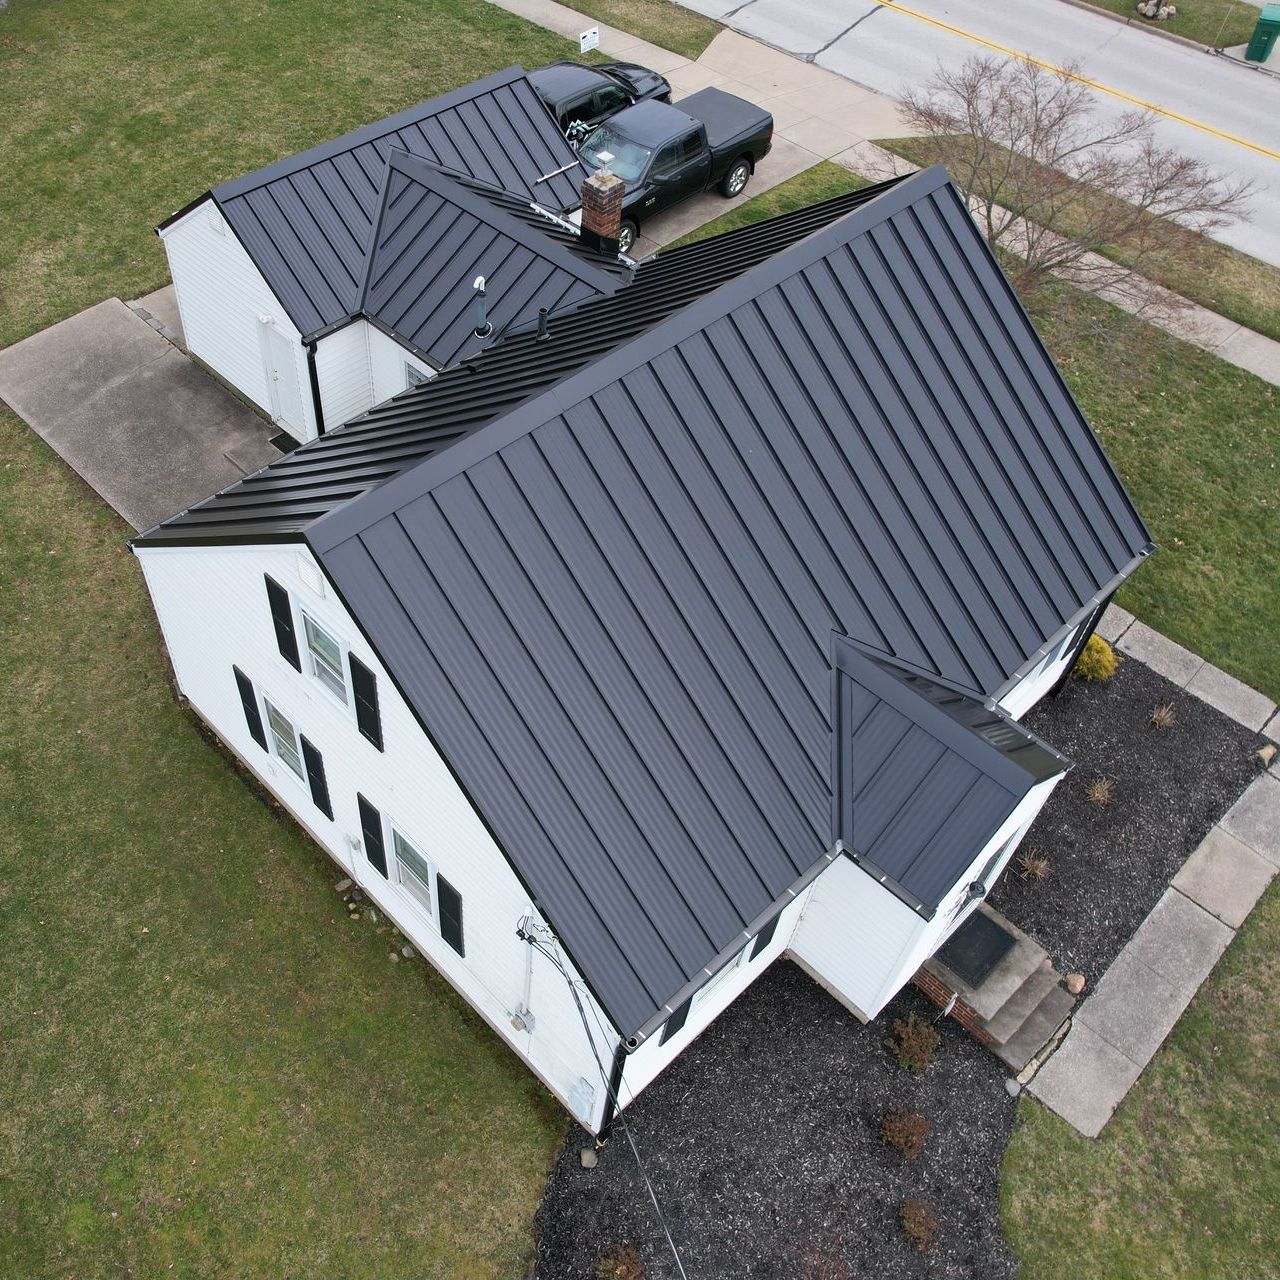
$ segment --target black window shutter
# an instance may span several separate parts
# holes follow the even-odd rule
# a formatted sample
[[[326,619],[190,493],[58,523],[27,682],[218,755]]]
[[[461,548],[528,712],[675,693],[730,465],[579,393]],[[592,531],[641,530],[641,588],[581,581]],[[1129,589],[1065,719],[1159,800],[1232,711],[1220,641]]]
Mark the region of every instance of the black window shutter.
[[[268,575],[264,575],[269,605],[280,654],[297,670],[302,671],[297,640],[289,597],[287,591]]]
[[[366,857],[384,878],[388,877],[387,865],[380,812],[370,804],[363,796],[358,794],[357,798],[360,816],[364,849]]]
[[[761,931],[757,936],[751,952],[750,959],[753,959],[770,944],[774,936],[778,922],[778,916],[775,915]]]
[[[660,1043],[666,1043],[668,1039],[679,1032],[685,1024],[691,1005],[691,998],[675,1009],[664,1025],[660,1039]]]
[[[302,735],[301,743],[307,777],[314,803],[325,816],[332,820],[333,814],[324,767],[322,755],[306,737]]]
[[[348,654],[358,727],[361,733],[381,751],[383,746],[376,676],[352,654]]]
[[[437,898],[441,936],[460,955],[465,956],[463,929],[462,898],[443,876],[436,874]]]
[[[253,685],[247,676],[237,667],[232,666],[246,721],[250,734],[262,749],[267,750],[267,740]]]

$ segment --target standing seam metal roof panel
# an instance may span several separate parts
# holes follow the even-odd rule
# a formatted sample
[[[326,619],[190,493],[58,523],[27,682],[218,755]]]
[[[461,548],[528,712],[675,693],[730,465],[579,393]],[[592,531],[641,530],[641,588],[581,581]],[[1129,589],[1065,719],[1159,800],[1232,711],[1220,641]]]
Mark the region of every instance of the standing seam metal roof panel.
[[[463,172],[558,211],[578,204],[581,174],[577,158],[520,67],[512,67],[217,187],[211,194],[299,331],[307,336],[353,313],[388,159],[393,147]]]
[[[904,182],[489,425],[311,527],[307,538],[359,616],[407,618],[416,630],[370,634],[620,1029],[637,1030],[825,853],[833,836],[831,633],[847,635],[979,700],[999,688],[1041,643],[1150,546],[1146,532],[972,225],[940,170]],[[976,856],[994,813],[1014,794],[997,781],[1011,759],[929,700],[906,692],[915,707],[877,783],[871,851],[910,850],[902,875],[921,897],[937,895],[961,858]],[[969,389],[944,408],[934,328],[916,319],[942,297],[976,384],[1008,388],[1006,415]],[[1057,477],[1085,519],[1076,537],[1048,498],[1015,494],[993,455]],[[938,231],[934,265],[902,259],[901,224]],[[1062,530],[1080,567],[1068,577],[1035,522]],[[775,586],[748,603],[738,583],[762,575]],[[948,733],[961,736],[985,761],[939,744]],[[618,943],[611,960],[596,947],[601,928]],[[442,675],[423,679],[422,649]],[[937,812],[910,802],[925,787]]]

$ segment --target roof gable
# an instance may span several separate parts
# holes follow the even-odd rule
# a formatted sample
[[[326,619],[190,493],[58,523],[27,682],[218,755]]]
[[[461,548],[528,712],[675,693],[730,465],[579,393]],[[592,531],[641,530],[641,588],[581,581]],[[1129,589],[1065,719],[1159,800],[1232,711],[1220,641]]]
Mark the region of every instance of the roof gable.
[[[299,331],[307,336],[352,314],[365,268],[365,256],[384,183],[387,159],[393,147],[473,176],[558,210],[578,202],[578,159],[519,67],[512,67],[213,189],[212,196]]]
[[[552,311],[617,291],[619,276],[571,249],[549,218],[536,214],[536,221],[513,216],[506,201],[492,198],[477,183],[461,183],[430,162],[393,149],[388,159],[387,178],[356,309],[388,326],[416,350],[444,368],[498,340],[508,329],[536,318],[541,307]],[[477,337],[472,281],[484,277],[490,336]]]
[[[997,692],[1037,649],[1129,570],[1151,545],[1141,521],[946,176],[936,169],[881,190],[876,198],[310,527],[308,539],[621,1030],[636,1030],[830,848],[833,793],[830,635],[834,630],[981,699]]]

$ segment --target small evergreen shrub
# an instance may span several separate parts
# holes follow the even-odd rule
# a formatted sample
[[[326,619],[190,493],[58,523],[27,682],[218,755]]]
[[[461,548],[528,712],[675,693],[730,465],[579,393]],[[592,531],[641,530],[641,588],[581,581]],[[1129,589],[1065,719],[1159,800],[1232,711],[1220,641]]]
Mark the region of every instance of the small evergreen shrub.
[[[930,1124],[922,1114],[894,1108],[883,1116],[880,1125],[880,1135],[883,1142],[897,1150],[909,1160],[914,1160],[922,1150]]]
[[[928,1250],[939,1229],[939,1223],[931,1203],[920,1199],[910,1199],[904,1203],[900,1211],[900,1217],[904,1231],[913,1244],[923,1252]]]
[[[898,1019],[894,1021],[891,1033],[886,1042],[902,1067],[915,1071],[923,1071],[932,1060],[941,1042],[941,1038],[931,1025],[924,1021],[915,1013],[910,1013],[906,1020]]]
[[[1115,674],[1119,661],[1112,646],[1095,633],[1090,636],[1074,666],[1072,674],[1076,678],[1091,682],[1108,680]]]
[[[645,1280],[644,1266],[634,1245],[628,1244],[600,1257],[596,1265],[596,1280]]]

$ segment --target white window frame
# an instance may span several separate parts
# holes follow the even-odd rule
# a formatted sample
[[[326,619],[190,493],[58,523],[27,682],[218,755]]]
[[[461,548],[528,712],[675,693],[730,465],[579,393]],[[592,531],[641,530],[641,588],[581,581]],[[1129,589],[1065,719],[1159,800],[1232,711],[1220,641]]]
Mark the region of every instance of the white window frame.
[[[266,724],[272,755],[281,761],[292,775],[305,784],[307,780],[304,757],[302,753],[300,733],[294,720],[263,694]],[[292,762],[287,754],[280,749],[282,737],[273,721],[274,716],[287,726],[292,737],[291,750],[296,759],[296,765]]]
[[[304,608],[300,611],[303,622],[303,638],[307,655],[309,674],[329,695],[346,708],[350,705],[347,689],[346,665],[345,656],[347,648],[327,626],[320,622]],[[313,629],[333,645],[338,654],[339,659],[336,671],[325,657],[321,655],[312,642]],[[331,680],[339,685],[340,689],[331,684]]]
[[[423,851],[420,842],[411,839],[392,822],[388,821],[391,851],[395,861],[395,882],[422,915],[435,924],[437,919],[437,897],[435,887],[436,866]],[[420,860],[426,871],[426,884],[422,886],[422,878],[412,864],[402,857],[401,848],[407,848],[411,855]],[[424,904],[413,887],[405,883],[404,874],[406,868],[414,882],[425,889],[429,903]]]
[[[690,998],[690,1010],[697,1007],[730,973],[738,970],[742,966],[752,943],[748,943],[730,960],[712,975]]]

